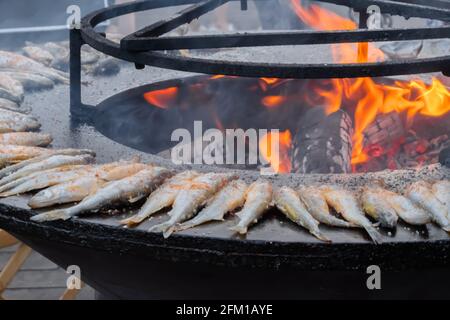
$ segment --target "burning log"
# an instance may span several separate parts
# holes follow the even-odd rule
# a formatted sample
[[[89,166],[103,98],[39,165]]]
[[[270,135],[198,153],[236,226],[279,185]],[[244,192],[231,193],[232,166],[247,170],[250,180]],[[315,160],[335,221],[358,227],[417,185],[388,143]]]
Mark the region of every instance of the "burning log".
[[[351,160],[352,146],[353,126],[352,119],[345,111],[341,110],[327,116],[322,108],[312,108],[306,112],[304,117],[300,121],[297,133],[294,138],[292,156],[293,172],[298,173],[347,173],[351,172]]]

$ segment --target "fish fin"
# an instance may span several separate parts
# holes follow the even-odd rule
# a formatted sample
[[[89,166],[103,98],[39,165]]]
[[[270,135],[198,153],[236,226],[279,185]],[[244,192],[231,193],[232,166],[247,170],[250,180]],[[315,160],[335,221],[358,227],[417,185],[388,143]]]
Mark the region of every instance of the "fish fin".
[[[443,230],[445,230],[443,231],[450,232],[450,225],[449,225],[445,227],[443,227]]]
[[[127,227],[131,227],[141,223],[144,219],[141,218],[135,215],[133,216],[119,221],[119,224],[129,226]]]
[[[319,231],[320,232],[315,231],[317,232],[311,232],[312,236],[313,235],[320,240],[326,242],[331,243],[332,241]]]
[[[243,235],[247,233],[248,229],[247,227],[243,227],[239,225],[237,225],[235,226],[230,228],[230,230],[236,233]]]
[[[176,230],[175,226],[173,226],[169,227],[166,231],[163,232],[163,237],[166,239],[170,237]]]
[[[49,212],[33,216],[31,219],[32,221],[39,222],[51,221],[60,220],[67,220],[73,217],[65,210],[55,210]]]
[[[132,204],[137,202],[143,198],[144,197],[145,197],[144,195],[141,195],[137,196],[128,200],[128,202]]]
[[[375,244],[379,244],[382,243],[382,239],[381,235],[374,227],[370,225],[371,226],[364,226],[364,228],[367,232],[372,240]]]
[[[172,223],[168,221],[151,227],[148,230],[148,232],[164,232],[171,227],[172,227]]]

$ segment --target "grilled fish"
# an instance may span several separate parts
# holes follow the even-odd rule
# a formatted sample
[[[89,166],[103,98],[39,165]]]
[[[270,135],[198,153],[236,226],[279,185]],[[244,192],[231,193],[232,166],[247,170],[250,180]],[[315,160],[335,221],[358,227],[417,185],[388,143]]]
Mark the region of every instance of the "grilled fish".
[[[17,132],[15,133],[8,133],[0,134],[0,144],[9,145],[38,146],[45,147],[49,145],[52,141],[52,137],[48,134],[44,134],[31,132]]]
[[[73,165],[86,164],[93,161],[93,157],[90,155],[73,156],[61,155],[56,155],[37,163],[31,164],[5,177],[0,180],[0,186],[4,186],[6,184],[17,179],[28,175],[37,172],[51,169],[55,168],[69,165]],[[0,187],[0,192],[4,190]]]
[[[188,219],[195,215],[199,207],[205,204],[205,202],[219,190],[225,186],[230,180],[236,178],[233,176],[228,174],[208,173],[193,179],[188,189],[184,189],[179,192],[174,201],[172,209],[168,214],[171,218],[162,224],[156,225],[150,228],[149,231],[162,231],[165,238],[169,237],[173,233],[175,225]]]
[[[226,213],[231,212],[243,206],[245,202],[245,195],[248,187],[246,183],[241,180],[236,180],[231,182],[220,191],[211,200],[202,211],[192,219],[176,226],[173,230],[176,232],[188,229],[210,221],[223,221]]]
[[[299,189],[299,195],[301,199],[305,205],[307,210],[318,222],[331,226],[348,228],[357,226],[336,217],[331,214],[327,203],[325,199],[321,193],[317,188],[311,187],[303,187]]]
[[[0,98],[0,112],[3,110],[7,110],[22,113],[28,113],[32,110],[29,108],[21,107],[19,103],[6,99]]]
[[[0,74],[5,74],[18,81],[19,81],[25,90],[31,90],[50,89],[54,87],[54,82],[50,79],[41,75],[27,72],[11,72],[1,71]]]
[[[82,155],[90,155],[95,157],[95,152],[87,149],[64,149],[54,150],[39,148],[38,151],[42,150],[42,153],[37,152],[34,156],[29,157],[28,160],[25,160],[13,165],[7,167],[1,170],[0,171],[0,178],[2,178],[9,174],[10,174],[22,168],[31,164],[40,162],[49,158],[55,155],[69,155],[73,156]],[[25,151],[23,149],[19,149],[19,154],[25,154]],[[1,153],[2,147],[0,144],[0,160],[1,158]]]
[[[62,219],[66,220],[83,213],[90,211],[98,210],[113,203],[120,202],[133,202],[146,196],[150,193],[166,179],[172,174],[168,169],[159,167],[152,167],[139,171],[137,174],[117,181],[110,182],[93,194],[85,198],[78,204],[72,207],[66,209],[56,210],[50,212],[37,215],[30,218],[34,221],[39,222],[58,220]]]
[[[247,191],[245,203],[243,209],[237,213],[240,219],[239,223],[235,226],[230,229],[237,233],[242,234],[246,234],[250,225],[255,223],[269,207],[272,201],[272,197],[273,189],[271,184],[266,181],[260,180],[255,182],[251,185]]]
[[[313,235],[320,240],[330,242],[330,240],[320,231],[319,226],[319,222],[315,220],[307,210],[297,194],[294,190],[288,187],[283,187],[274,191],[273,199],[275,204],[280,211],[289,219],[293,222],[305,228]]]
[[[148,165],[140,164],[118,165],[114,164],[110,164],[91,169],[87,169],[83,172],[73,172],[74,177],[68,179],[67,175],[61,175],[59,184],[53,186],[38,193],[30,199],[28,205],[32,208],[43,208],[58,204],[62,204],[81,201],[86,197],[92,194],[109,182],[119,180],[135,174],[149,167]],[[61,180],[67,181],[62,183]]]
[[[436,198],[431,190],[432,186],[424,181],[418,181],[409,186],[406,191],[406,196],[410,199],[417,205],[425,209],[431,216],[432,220],[442,227],[445,231],[450,232],[450,222],[448,216],[447,207],[440,201]]]
[[[380,194],[384,199],[395,211],[400,218],[407,223],[413,225],[423,225],[427,224],[431,222],[430,216],[422,209],[414,205],[412,201],[402,195],[397,194],[393,192],[382,189],[379,189]]]
[[[437,181],[439,182],[435,182],[432,186],[432,191],[435,197],[444,204],[445,204],[447,208],[447,212],[450,216],[450,181]]]
[[[122,220],[120,223],[125,225],[132,226],[139,224],[155,213],[167,207],[170,207],[174,202],[176,197],[180,192],[180,191],[189,187],[192,180],[200,175],[194,171],[186,171],[181,173],[180,173],[171,178],[151,194],[144,205],[137,214],[127,219]]]
[[[361,201],[364,211],[370,216],[380,223],[381,227],[391,228],[395,228],[398,221],[398,217],[396,212],[392,206],[386,201],[384,196],[382,190],[375,188],[365,188],[362,192]]]
[[[35,46],[26,46],[22,49],[25,55],[26,56],[46,66],[50,66],[54,59],[53,55],[48,51],[42,48]]]
[[[87,174],[93,170],[93,166],[89,165],[66,165],[57,168],[35,172],[23,177],[14,180],[0,187],[0,197],[7,197],[35,190],[43,189],[44,188],[76,179]]]
[[[8,75],[4,73],[0,73],[0,98],[8,99],[15,102],[20,103],[23,101],[24,97],[24,89],[21,83]]]
[[[321,189],[324,196],[328,204],[332,207],[348,221],[352,223],[360,226],[364,228],[369,235],[373,242],[377,244],[382,242],[381,236],[377,230],[373,227],[371,222],[367,219],[359,206],[356,198],[352,192],[346,190],[340,189],[336,187],[328,186]]]
[[[22,132],[36,130],[40,128],[40,123],[33,117],[17,112],[2,109],[0,112],[0,133],[18,132]]]
[[[31,158],[43,155],[48,155],[52,153],[50,149],[47,149],[39,147],[22,146],[10,145],[0,145],[0,161],[7,162],[11,162],[30,159]]]
[[[15,53],[4,51],[0,51],[0,69],[7,71],[13,71],[27,72],[37,74],[43,76],[52,80],[56,83],[62,83],[69,84],[68,75],[64,73],[54,69],[48,67],[29,58]]]

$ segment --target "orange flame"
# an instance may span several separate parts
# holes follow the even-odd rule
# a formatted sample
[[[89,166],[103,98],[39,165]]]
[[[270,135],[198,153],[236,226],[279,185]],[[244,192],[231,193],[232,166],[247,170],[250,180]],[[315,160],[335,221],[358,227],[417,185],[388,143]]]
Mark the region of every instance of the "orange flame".
[[[259,143],[259,147],[261,154],[270,164],[273,170],[278,173],[290,173],[292,168],[290,159],[289,154],[292,144],[292,138],[290,130],[285,130],[287,131],[277,133],[271,132],[262,137]],[[278,158],[276,155],[272,155],[272,141],[279,142],[279,151]]]
[[[280,106],[284,103],[286,102],[287,98],[288,97],[276,95],[278,96],[267,96],[262,99],[261,103],[268,108],[275,108]]]
[[[144,99],[149,103],[159,108],[163,109],[167,109],[175,100],[177,96],[178,91],[178,87],[171,87],[163,89],[157,90],[156,90],[144,93]]]
[[[364,150],[364,131],[375,119],[379,113],[405,112],[407,116],[407,125],[411,125],[416,114],[438,117],[450,111],[450,92],[440,81],[434,78],[431,84],[427,84],[422,81],[396,82],[394,86],[384,85],[375,83],[371,78],[360,78],[356,79],[335,79],[329,80],[329,86],[314,87],[307,95],[306,100],[321,103],[325,108],[328,115],[342,108],[344,98],[353,102],[356,106],[354,117],[354,127],[352,164],[365,163],[370,157]],[[302,6],[298,0],[291,0],[292,7],[299,18],[315,30],[352,30],[357,29],[357,24],[317,5],[312,5],[307,9]],[[336,44],[331,46],[334,61],[340,63],[359,63],[374,62],[384,60],[384,53],[372,44],[364,43],[356,44]],[[317,97],[310,97],[311,93]]]

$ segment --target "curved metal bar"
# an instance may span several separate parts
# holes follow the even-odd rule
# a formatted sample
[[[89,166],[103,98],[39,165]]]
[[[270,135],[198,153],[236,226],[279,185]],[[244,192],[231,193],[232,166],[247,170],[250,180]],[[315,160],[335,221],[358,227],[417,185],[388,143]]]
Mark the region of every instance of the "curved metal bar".
[[[117,44],[103,37],[95,31],[94,27],[105,20],[123,15],[128,13],[173,6],[181,4],[186,5],[200,2],[195,0],[156,0],[152,1],[148,0],[114,6],[97,11],[82,19],[81,35],[85,43],[100,51],[117,58],[139,64],[183,71],[210,74],[220,74],[234,76],[257,77],[294,78],[308,78],[312,79],[323,78],[344,78],[390,76],[436,72],[448,72],[450,64],[450,55],[441,57],[422,59],[398,61],[390,61],[378,63],[344,64],[279,64],[224,61],[178,56],[153,51],[145,52],[131,52],[123,49]],[[338,3],[353,3],[355,0],[342,0]],[[392,3],[393,1],[378,1],[365,1],[370,3],[375,2]],[[336,0],[329,0],[326,2],[336,2]]]

